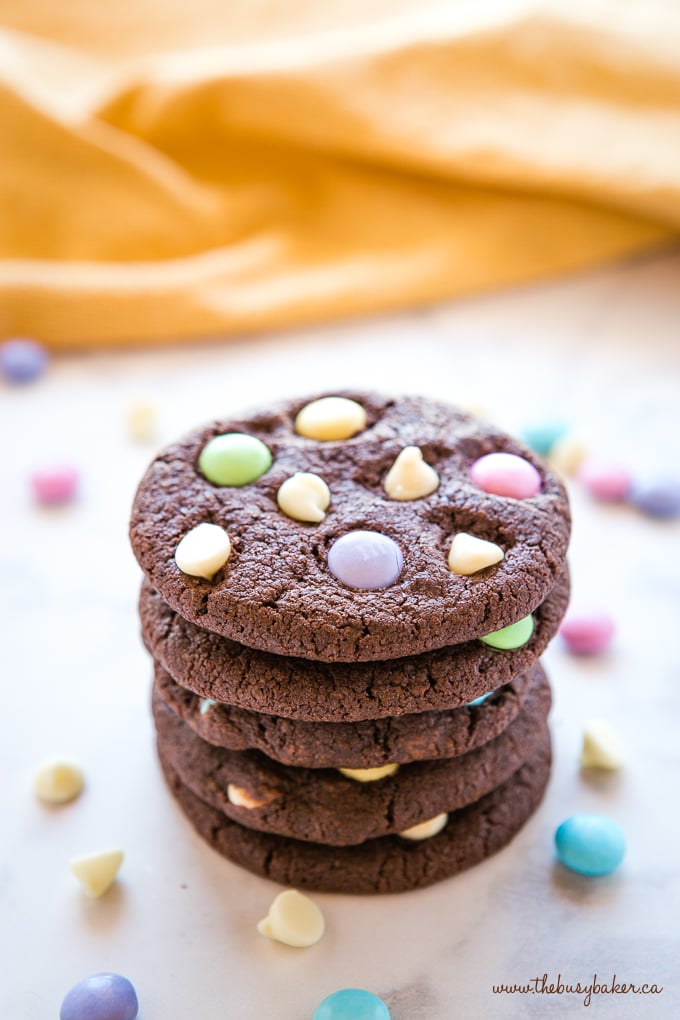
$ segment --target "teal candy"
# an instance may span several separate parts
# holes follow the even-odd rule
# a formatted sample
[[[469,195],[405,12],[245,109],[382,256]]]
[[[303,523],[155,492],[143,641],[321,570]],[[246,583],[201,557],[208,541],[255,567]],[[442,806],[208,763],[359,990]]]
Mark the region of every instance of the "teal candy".
[[[559,826],[555,834],[555,843],[558,857],[562,864],[571,870],[587,876],[602,876],[610,873],[620,865],[625,855],[626,845],[624,833],[618,824],[606,816],[594,814],[578,814],[570,817]]]
[[[344,989],[336,992],[324,999],[314,1012],[313,1020],[390,1020],[390,1013],[385,1003],[375,995],[367,991],[359,989]]]
[[[467,703],[467,707],[475,707],[480,705],[483,703],[495,693],[494,691],[491,691]]]
[[[533,616],[529,615],[506,627],[482,637],[479,640],[493,648],[503,650],[509,650],[521,647],[527,643],[533,634],[534,626]]]
[[[215,485],[224,486],[239,487],[254,481],[265,473],[272,464],[272,456],[267,446],[255,437],[238,433],[229,433],[215,437],[206,444],[199,457],[199,468],[204,477]]]
[[[533,451],[542,456],[548,455],[556,443],[566,435],[568,428],[565,422],[557,420],[553,421],[538,422],[525,426],[521,432],[521,438]]]

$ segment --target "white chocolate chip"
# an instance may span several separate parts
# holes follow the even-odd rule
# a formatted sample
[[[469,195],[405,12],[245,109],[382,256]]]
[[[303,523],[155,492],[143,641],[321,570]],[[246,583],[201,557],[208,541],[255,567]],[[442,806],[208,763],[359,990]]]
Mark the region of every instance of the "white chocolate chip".
[[[613,771],[620,769],[625,764],[625,754],[623,744],[619,735],[609,723],[602,720],[591,719],[586,722],[583,737],[583,745],[580,760],[581,768],[595,768]]]
[[[112,886],[123,860],[123,852],[118,850],[90,854],[73,859],[69,862],[70,870],[78,880],[86,894],[92,898],[98,898]]]
[[[452,572],[458,575],[470,575],[497,563],[504,558],[504,551],[496,544],[476,537],[466,533],[460,532],[454,538],[448,555],[448,565]]]
[[[370,782],[377,781],[395,774],[399,768],[399,764],[395,763],[389,763],[385,765],[371,768],[339,768],[338,770],[346,777],[359,782]]]
[[[258,808],[264,805],[268,801],[255,798],[246,790],[232,783],[227,784],[227,796],[230,803],[235,806],[250,809]]]
[[[308,947],[318,942],[324,934],[325,922],[321,910],[311,899],[294,890],[286,890],[278,895],[274,900],[265,919],[258,923],[257,928],[260,934],[293,947]]]
[[[140,399],[130,405],[127,412],[126,421],[128,435],[134,440],[141,443],[151,442],[155,438],[157,427],[157,414],[156,407],[149,401]]]
[[[175,552],[175,561],[182,573],[211,580],[228,559],[231,551],[231,544],[227,532],[219,526],[209,523],[202,523],[191,530],[180,540]]]
[[[556,441],[552,447],[547,458],[551,467],[565,475],[573,475],[585,460],[588,455],[588,447],[584,440],[576,436],[567,435]]]
[[[366,428],[366,411],[360,404],[350,399],[339,397],[325,397],[311,402],[301,409],[295,420],[295,429],[299,434],[308,438],[320,440],[341,440],[349,438]]]
[[[63,760],[53,760],[44,763],[37,771],[34,778],[34,792],[41,801],[52,804],[63,804],[75,799],[82,791],[84,784],[84,778],[81,769],[73,763]]]
[[[283,482],[278,491],[277,500],[279,507],[286,516],[299,521],[318,523],[323,520],[330,501],[330,491],[324,480],[316,474],[310,473],[298,472]]]
[[[441,813],[434,817],[421,823],[415,825],[399,833],[401,837],[409,840],[418,841],[428,839],[436,835],[443,830],[448,821],[448,813]]]
[[[407,446],[400,452],[385,478],[384,488],[388,496],[395,500],[404,501],[415,500],[428,495],[435,491],[439,485],[439,477],[436,471],[424,461],[422,452],[418,446]]]

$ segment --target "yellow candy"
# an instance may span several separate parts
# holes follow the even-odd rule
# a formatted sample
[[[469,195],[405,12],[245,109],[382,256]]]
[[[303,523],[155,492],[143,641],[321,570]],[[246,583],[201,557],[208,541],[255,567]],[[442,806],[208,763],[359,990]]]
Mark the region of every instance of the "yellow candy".
[[[299,434],[308,438],[327,441],[347,439],[366,428],[366,412],[360,404],[348,398],[336,397],[325,397],[311,402],[301,409],[295,420],[295,429]]]

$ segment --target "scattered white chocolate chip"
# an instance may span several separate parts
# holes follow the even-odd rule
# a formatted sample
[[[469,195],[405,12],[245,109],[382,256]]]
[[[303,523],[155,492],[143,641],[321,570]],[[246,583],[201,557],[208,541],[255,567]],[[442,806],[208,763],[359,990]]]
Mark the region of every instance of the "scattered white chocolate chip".
[[[70,870],[80,883],[86,894],[92,898],[97,898],[104,894],[113,884],[123,860],[123,853],[119,850],[99,852],[72,859],[69,863]]]
[[[349,438],[365,428],[367,419],[365,409],[358,403],[350,399],[341,397],[324,397],[309,403],[300,410],[295,421],[295,429],[299,434],[308,438],[320,440],[340,440]]]
[[[37,771],[34,778],[34,792],[41,801],[52,804],[63,804],[75,799],[82,791],[84,784],[84,778],[81,769],[75,764],[68,761],[55,759],[42,764]]]
[[[249,794],[247,790],[232,783],[227,784],[227,796],[230,803],[235,806],[250,809],[258,808],[264,805],[267,801],[258,799]]]
[[[613,771],[620,769],[625,764],[625,756],[623,744],[619,735],[609,723],[603,720],[590,719],[585,724],[580,762],[582,768],[594,768]]]
[[[231,551],[231,544],[227,532],[217,525],[209,523],[201,523],[186,534],[179,543],[175,552],[175,561],[182,573],[211,580],[228,559]]]
[[[448,565],[452,572],[459,575],[470,575],[497,563],[504,559],[504,551],[494,543],[480,539],[467,533],[460,532],[454,538],[448,555]]]
[[[324,916],[318,906],[306,896],[294,890],[286,890],[275,898],[269,910],[267,917],[258,923],[257,928],[260,934],[293,947],[308,947],[318,942],[324,934],[325,928]]]
[[[384,483],[384,488],[388,496],[395,500],[404,501],[415,500],[428,495],[435,491],[439,485],[439,477],[436,471],[424,461],[422,452],[418,446],[407,446],[400,452],[386,476]]]
[[[157,411],[155,405],[148,400],[138,399],[127,408],[126,423],[128,435],[134,440],[141,443],[151,442],[155,439],[157,427]]]
[[[360,782],[370,782],[377,781],[395,774],[399,768],[399,763],[388,763],[388,764],[371,768],[339,768],[338,771],[348,778]]]
[[[316,474],[310,473],[298,472],[283,482],[277,493],[277,500],[280,510],[289,517],[298,521],[318,523],[323,520],[330,501],[330,491],[324,480]]]
[[[400,836],[409,840],[418,841],[428,839],[436,835],[443,830],[448,821],[448,813],[441,813],[428,820],[408,828],[399,833]]]
[[[578,436],[566,435],[555,442],[550,451],[547,458],[551,467],[565,475],[573,475],[585,460],[588,455],[588,447],[585,441]]]

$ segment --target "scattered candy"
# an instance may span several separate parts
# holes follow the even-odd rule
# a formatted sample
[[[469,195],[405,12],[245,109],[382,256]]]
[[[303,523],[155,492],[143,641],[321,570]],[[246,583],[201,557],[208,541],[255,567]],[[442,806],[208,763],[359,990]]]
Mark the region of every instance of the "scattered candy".
[[[137,400],[129,406],[126,416],[126,423],[128,435],[136,442],[147,443],[155,440],[157,428],[157,411],[154,404],[146,400]]]
[[[495,543],[480,539],[467,533],[461,532],[456,535],[452,542],[448,558],[448,564],[451,571],[458,575],[470,575],[504,560],[504,551]]]
[[[486,455],[474,462],[470,469],[471,479],[484,491],[491,494],[521,499],[533,497],[541,491],[541,478],[535,467],[528,461],[517,455],[499,452]]]
[[[362,783],[378,781],[393,775],[399,770],[399,764],[395,763],[389,763],[384,765],[370,768],[339,768],[338,771],[348,778]]]
[[[578,479],[595,499],[606,502],[620,502],[626,499],[633,483],[632,475],[626,468],[619,465],[602,464],[586,460],[580,467],[577,474]]]
[[[579,814],[566,819],[557,829],[555,835],[555,843],[559,860],[570,870],[589,876],[599,876],[608,874],[618,867],[624,858],[626,846],[623,832],[618,824],[608,817],[594,814]]]
[[[57,468],[48,469],[36,472],[30,478],[31,487],[35,498],[40,505],[51,506],[63,504],[72,500],[76,494],[79,478],[78,470],[71,466],[64,466]]]
[[[239,487],[254,481],[268,471],[272,462],[271,452],[265,444],[255,437],[239,433],[228,433],[219,435],[208,442],[199,455],[199,469],[206,479],[216,485],[222,486]]]
[[[27,339],[12,339],[0,344],[0,372],[9,383],[27,383],[33,381],[43,374],[49,362],[49,356],[46,349],[37,342]]]
[[[635,483],[629,495],[630,502],[638,509],[650,516],[661,519],[671,519],[680,515],[680,477],[670,478],[671,477]]]
[[[339,397],[325,397],[311,402],[301,409],[295,420],[295,430],[301,435],[307,438],[326,441],[347,439],[365,429],[367,419],[365,409],[358,403],[350,399]]]
[[[41,801],[52,804],[62,804],[73,800],[81,793],[84,785],[84,778],[81,770],[77,765],[64,760],[59,759],[46,762],[37,770],[34,779],[34,792]]]
[[[277,503],[282,512],[291,518],[299,521],[318,523],[324,519],[331,497],[330,491],[324,480],[316,474],[300,472],[285,480],[277,492]]]
[[[585,613],[570,612],[560,624],[559,633],[567,648],[571,653],[581,655],[593,655],[603,653],[610,644],[615,632],[615,624],[613,618],[607,613],[601,610]]]
[[[61,1020],[136,1020],[139,1008],[136,992],[130,981],[123,976],[111,973],[98,973],[84,979],[70,989],[62,1003],[59,1016]]]
[[[97,898],[104,894],[112,885],[123,861],[123,853],[119,850],[114,850],[86,855],[72,859],[69,863],[70,870],[80,883],[86,894],[92,898]]]
[[[403,501],[415,500],[426,496],[434,492],[439,487],[439,477],[436,471],[424,461],[422,452],[418,446],[407,446],[400,452],[385,478],[384,488],[388,496],[394,500]]]
[[[390,1020],[391,1015],[385,1003],[377,996],[370,992],[359,989],[343,989],[335,992],[322,1001],[315,1011],[312,1020]]]
[[[324,934],[325,928],[324,916],[318,906],[306,896],[294,890],[286,890],[278,895],[271,905],[267,917],[258,923],[257,928],[260,934],[293,947],[308,947],[318,942]]]
[[[587,458],[588,454],[588,447],[584,440],[577,436],[567,435],[563,438],[558,440],[551,449],[549,455],[550,466],[565,475],[573,475]]]
[[[227,561],[231,551],[231,543],[227,533],[221,526],[203,522],[191,530],[180,540],[175,552],[175,561],[179,569],[186,574],[211,580]]]
[[[583,737],[583,743],[580,763],[582,768],[593,768],[614,771],[618,770],[623,766],[625,759],[623,744],[619,735],[610,724],[602,720],[591,719],[586,722]]]
[[[250,810],[262,807],[267,801],[258,799],[250,795],[247,790],[232,783],[228,783],[227,788],[227,798],[232,805],[245,808]]]
[[[482,704],[496,692],[493,690],[467,703],[467,707],[474,707],[478,706]]]
[[[529,615],[514,623],[480,638],[482,642],[494,648],[502,650],[509,650],[521,647],[529,641],[533,633],[534,625],[533,615]]]
[[[403,567],[403,555],[398,545],[390,537],[378,532],[359,530],[347,533],[335,541],[328,552],[328,565],[331,572],[338,580],[350,587],[361,589],[378,589],[390,586],[395,583]]]
[[[568,427],[564,421],[558,420],[531,423],[521,430],[521,438],[533,451],[542,456],[550,454],[554,448],[556,443],[565,437]]]
[[[448,813],[442,813],[432,818],[403,830],[398,834],[405,839],[415,841],[419,841],[431,838],[436,835],[444,829],[448,821]]]

